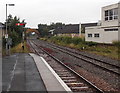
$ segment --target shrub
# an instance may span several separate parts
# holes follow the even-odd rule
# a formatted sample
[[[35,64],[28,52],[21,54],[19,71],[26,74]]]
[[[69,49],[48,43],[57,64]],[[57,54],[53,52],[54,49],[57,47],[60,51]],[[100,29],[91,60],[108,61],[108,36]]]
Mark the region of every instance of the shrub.
[[[90,41],[89,43],[88,41],[84,43],[89,46],[97,46],[98,44],[98,43]]]
[[[120,47],[120,41],[114,41],[112,42],[115,46]]]
[[[64,43],[68,44],[72,43],[72,38],[67,36],[63,37],[62,38],[62,42],[66,42]]]
[[[72,37],[72,43],[76,45],[82,43],[84,43],[84,40],[83,39],[78,37],[74,37],[73,39]]]
[[[6,45],[6,40],[4,36],[2,39],[2,45],[4,49]]]
[[[78,49],[83,50],[85,50],[89,47],[87,45],[80,43],[82,44],[78,44],[77,47]]]

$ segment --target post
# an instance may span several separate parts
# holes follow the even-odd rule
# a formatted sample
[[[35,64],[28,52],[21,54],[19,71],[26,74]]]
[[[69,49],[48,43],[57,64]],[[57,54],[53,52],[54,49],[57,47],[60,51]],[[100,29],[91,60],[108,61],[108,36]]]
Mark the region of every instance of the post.
[[[81,23],[79,23],[79,35],[81,38],[81,34],[82,28]]]
[[[25,35],[24,30],[24,26],[22,24],[23,30],[22,36],[23,40],[23,43],[22,48],[24,52],[24,37]]]
[[[120,0],[118,3],[118,41],[120,41]]]
[[[8,54],[8,50],[7,39],[7,35],[8,37],[7,32],[7,3],[6,5],[6,31],[5,35],[6,41],[6,55]]]
[[[6,5],[6,35],[7,33],[7,3]]]
[[[7,24],[7,6],[14,6],[14,4],[6,4],[6,31],[5,35],[6,41],[6,56],[8,53],[8,49],[9,47],[7,43],[8,37]],[[10,51],[10,50],[9,49],[9,51]]]

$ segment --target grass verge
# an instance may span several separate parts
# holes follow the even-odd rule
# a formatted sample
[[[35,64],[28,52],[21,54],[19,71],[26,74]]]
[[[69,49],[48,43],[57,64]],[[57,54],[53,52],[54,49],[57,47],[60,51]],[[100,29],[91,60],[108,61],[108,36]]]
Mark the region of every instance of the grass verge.
[[[118,46],[119,44],[119,42],[114,42],[112,46],[108,45],[102,45],[95,42],[86,42],[84,38],[75,37],[75,38],[63,36],[56,36],[49,38],[50,39],[44,38],[40,39],[43,40],[54,43],[60,45],[68,47],[77,49],[81,51],[85,51],[99,55],[105,56],[113,59],[120,60],[120,50],[119,48],[120,46]]]
[[[11,49],[11,53],[30,53],[31,52],[30,49],[29,45],[25,42],[24,43],[24,51],[22,48],[22,43],[21,43],[16,46],[12,48]]]
[[[16,53],[31,53],[32,51],[31,52],[30,47],[26,42],[25,40],[24,45],[24,51],[22,48],[22,43],[20,43],[14,47],[11,48],[10,52],[11,54]],[[2,56],[6,56],[6,52],[4,48],[2,50]]]

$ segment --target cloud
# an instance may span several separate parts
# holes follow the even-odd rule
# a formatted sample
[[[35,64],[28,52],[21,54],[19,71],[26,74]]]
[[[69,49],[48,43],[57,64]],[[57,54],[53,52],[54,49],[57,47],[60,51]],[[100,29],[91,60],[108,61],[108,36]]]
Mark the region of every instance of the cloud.
[[[3,22],[5,21],[5,4],[8,3],[14,3],[15,5],[15,7],[9,7],[8,12],[8,14],[12,14],[13,16],[17,16],[21,18],[19,19],[25,19],[27,23],[27,26],[32,27],[37,27],[38,23],[45,23],[49,24],[51,22],[60,22],[58,21],[65,23],[71,23],[88,22],[96,21],[100,20],[100,17],[101,7],[114,3],[116,3],[120,0],[0,0],[0,13],[2,14],[0,18],[0,21]]]

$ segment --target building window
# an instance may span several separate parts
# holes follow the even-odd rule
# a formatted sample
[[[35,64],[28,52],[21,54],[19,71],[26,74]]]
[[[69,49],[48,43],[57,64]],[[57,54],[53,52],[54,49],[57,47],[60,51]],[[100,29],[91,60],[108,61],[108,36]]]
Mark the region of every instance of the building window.
[[[116,9],[106,10],[105,13],[105,21],[109,20],[113,20],[118,19],[118,8],[114,8]]]
[[[94,37],[100,37],[99,33],[95,33],[97,34],[94,34]]]
[[[115,8],[114,11],[114,19],[118,19],[118,8]]]
[[[108,13],[108,9],[106,12],[105,10],[105,20],[106,20],[110,19],[107,17],[109,17]]]
[[[104,31],[118,31],[118,28],[113,28],[115,29],[104,29]]]
[[[88,34],[88,37],[92,37],[92,34]]]

